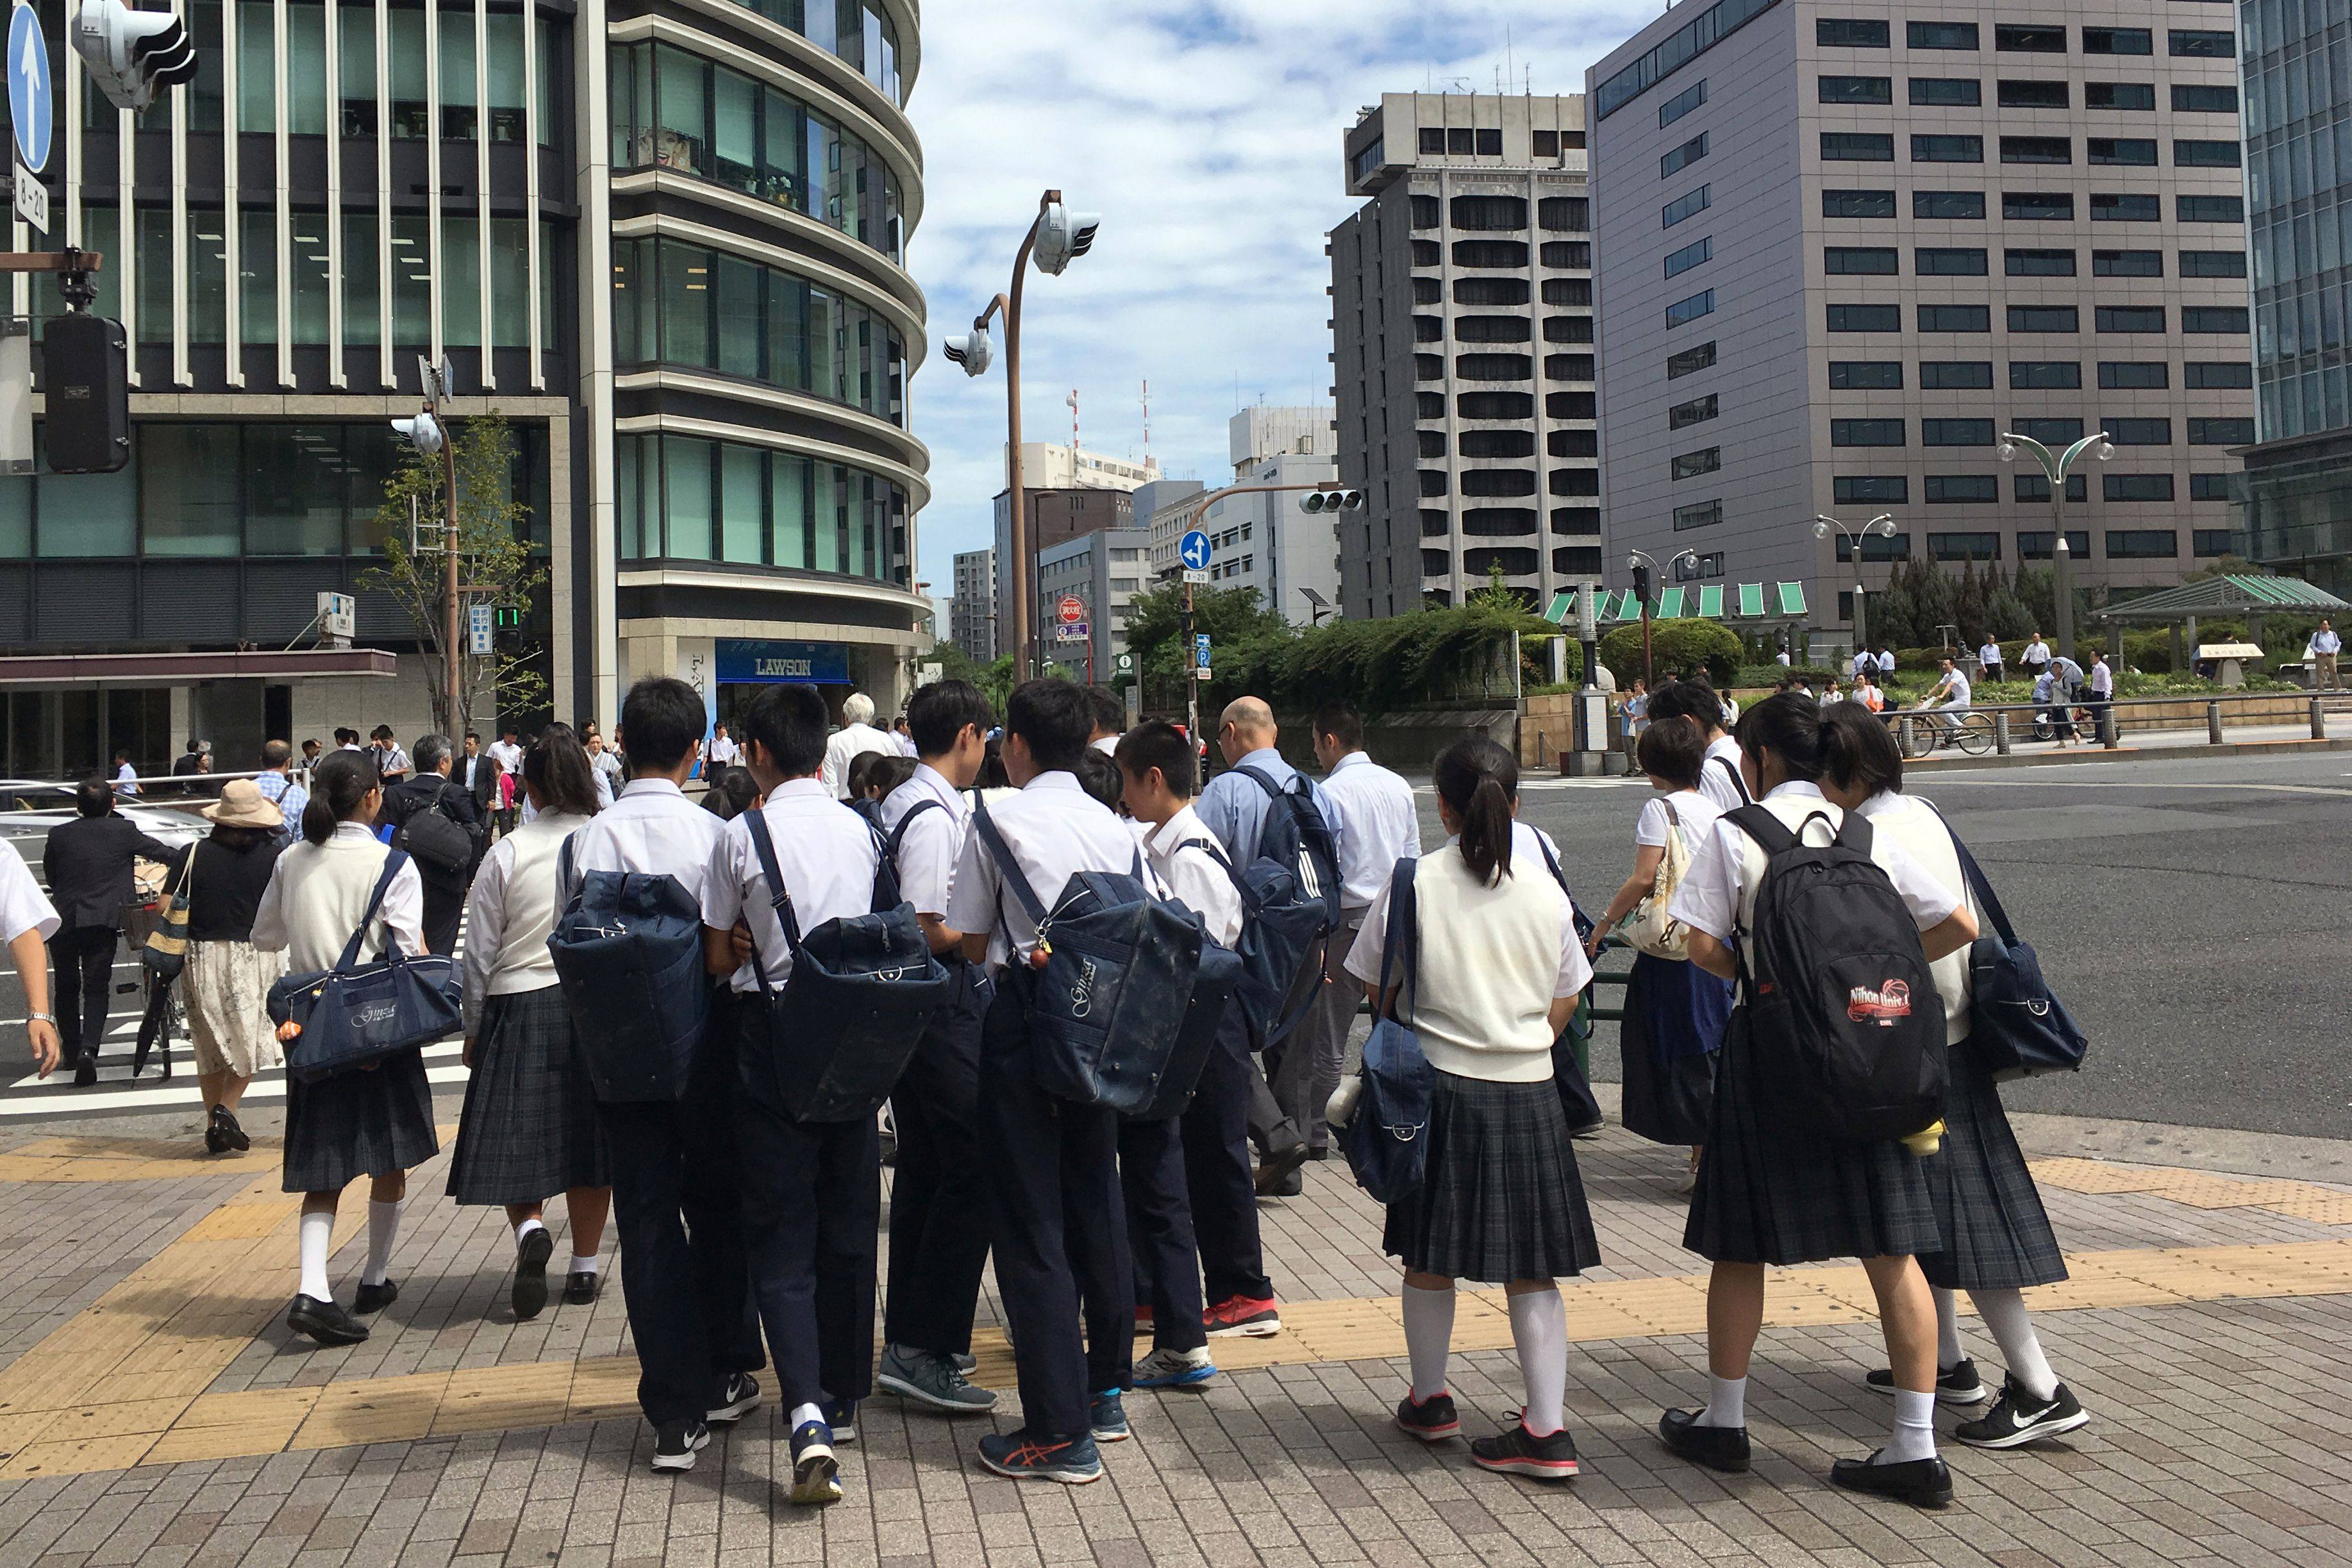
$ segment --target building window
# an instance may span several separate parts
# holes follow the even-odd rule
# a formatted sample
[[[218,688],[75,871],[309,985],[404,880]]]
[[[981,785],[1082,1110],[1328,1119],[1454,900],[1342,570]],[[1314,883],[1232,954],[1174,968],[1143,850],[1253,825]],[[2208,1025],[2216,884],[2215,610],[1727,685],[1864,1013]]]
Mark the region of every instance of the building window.
[[[2078,389],[2081,385],[2081,368],[2078,362],[2011,361],[2009,364],[2009,384],[2011,390],[2046,390]]]
[[[2105,553],[2109,559],[2172,559],[2178,556],[2178,533],[2170,530],[2110,530],[2105,531]],[[2170,476],[2161,476],[2167,480],[2168,500]]]
[[[1669,356],[1666,370],[1668,379],[1674,379],[1712,366],[1717,361],[1717,346],[1713,340],[1678,352]]]
[[[2246,335],[2249,331],[2249,310],[2245,307],[2184,306],[2182,310],[2182,331],[2186,334],[2207,335]]]
[[[2218,167],[2236,168],[2241,166],[2241,143],[2233,140],[2177,139],[2173,142],[2175,165],[2182,167]]]
[[[1893,162],[1894,143],[1891,133],[1820,132],[1821,157],[1825,162]]]
[[[1833,479],[1833,499],[1837,504],[1888,503],[1907,503],[1908,494],[1906,476],[1840,476]]]
[[[1900,307],[1894,304],[1829,304],[1827,308],[1827,330],[1832,332],[1900,331]]]
[[[1980,247],[1915,247],[1915,273],[1919,276],[1983,276],[1988,270],[1987,251]]]
[[[1981,84],[1977,79],[1914,78],[1908,80],[1908,101],[1915,106],[1940,106],[1976,107],[1981,103]]]
[[[1662,178],[1669,177],[1706,156],[1708,152],[1708,136],[1703,132],[1661,156],[1660,174]]]
[[[2046,108],[2065,109],[2071,107],[2070,85],[2063,80],[2001,79],[1997,84],[1997,103],[2002,108]]]
[[[1456,278],[1454,287],[1454,303],[1465,306],[1515,307],[1526,305],[1531,296],[1526,279],[1478,277]]]
[[[2233,33],[2224,30],[2174,29],[2168,29],[2168,53],[2175,58],[2203,58],[2227,59],[2233,58],[2235,52],[2235,37]]]
[[[1890,47],[1890,24],[1884,19],[1853,19],[1822,17],[1816,19],[1816,42],[1821,47],[1885,48]]]
[[[1836,447],[1904,447],[1906,443],[1906,422],[1899,418],[1853,418],[1831,420],[1832,446]]]
[[[2078,310],[2073,306],[2032,306],[2011,305],[2007,307],[2007,329],[2013,333],[2070,333],[2078,331]]]
[[[2174,477],[2167,472],[2151,474],[2108,473],[2103,476],[2103,492],[2105,500],[2111,502],[2168,502],[2174,499]],[[2115,554],[2111,533],[2109,553]]]
[[[1454,196],[1451,205],[1451,220],[1454,228],[1461,231],[1522,232],[1528,227],[1528,208],[1525,199],[1517,196],[1469,195]]]
[[[2072,277],[2076,275],[2076,253],[2071,249],[2009,248],[2005,253],[2005,274],[2013,277]]]
[[[1708,289],[1686,298],[1668,307],[1665,312],[1665,325],[1671,329],[1712,313],[1715,310],[1714,290]]]
[[[1719,499],[1675,508],[1672,520],[1674,531],[1685,531],[1712,526],[1722,522],[1722,504]]]
[[[1658,123],[1663,128],[1685,115],[1706,102],[1706,80],[1703,79],[1669,99],[1660,107]]]
[[[2063,447],[2081,438],[2084,434],[2083,421],[2078,417],[2014,417],[2008,426],[2014,433],[2031,437],[2046,446]]]
[[[2190,500],[2203,501],[2228,501],[2231,498],[2231,476],[2225,472],[2191,473],[2190,479]]]
[[[1915,219],[1981,220],[1986,216],[1985,195],[1979,191],[1915,191],[1913,200]]]
[[[1425,127],[1418,129],[1418,151],[1423,154],[1444,155],[1446,151],[1446,135],[1444,127]],[[1378,160],[1373,160],[1367,166],[1377,166]]]
[[[2163,276],[2162,252],[2151,249],[2095,249],[2094,253],[2094,275],[2102,277],[2159,278]]]
[[[1977,50],[1979,47],[1979,26],[1976,23],[1962,22],[1913,20],[1906,23],[1906,43],[1912,49]]]
[[[1891,78],[1880,76],[1821,76],[1817,83],[1818,101],[1827,104],[1891,104]]]
[[[1830,247],[1824,251],[1824,271],[1830,275],[1896,275],[1899,270],[1897,251],[1892,247]]]
[[[2190,362],[2184,364],[2184,385],[2192,389],[2247,389],[2252,385],[2251,364],[2243,361]]]
[[[1722,576],[1725,571],[1723,552],[1715,552],[1697,555],[1694,558],[1678,556],[1674,563],[1675,579],[1679,582]]]
[[[2002,215],[2004,219],[2018,221],[2073,221],[2074,215],[2074,196],[2069,193],[2047,192],[2004,192],[2002,195]]]
[[[2189,443],[2193,446],[2243,446],[2252,444],[2255,438],[2253,420],[2246,417],[2190,417],[2188,421]]]
[[[2181,195],[2176,197],[2178,220],[2183,223],[2243,223],[2243,199],[2237,195]],[[2145,198],[2152,208],[2156,198]]]
[[[2041,52],[2063,54],[2066,51],[2065,29],[2057,26],[1999,24],[1995,27],[1995,48],[2002,52]]]
[[[2119,417],[2104,420],[2103,425],[2114,445],[2169,446],[2172,439],[2170,419],[2158,417]]]
[[[2094,82],[2084,83],[2084,102],[2086,109],[2133,111],[2152,110],[2156,105],[2153,84],[2132,82]]]
[[[1976,135],[1939,134],[1914,134],[1910,140],[1910,157],[1914,163],[1979,163],[1983,162],[1983,137]]]
[[[1539,260],[1544,267],[1554,268],[1589,268],[1591,261],[1590,241],[1544,241],[1539,247]]]
[[[2175,112],[2195,112],[2238,113],[2240,109],[2239,89],[2232,85],[2202,85],[2183,83],[2171,86],[2171,104]]]
[[[1670,430],[1680,429],[1695,424],[1717,418],[1718,411],[1717,394],[1708,395],[1669,407],[1668,423]]]
[[[1992,420],[1980,418],[1922,418],[1922,445],[1933,447],[1989,447],[1994,444],[1995,436]]]
[[[1889,562],[1909,560],[1911,552],[1911,537],[1907,530],[1891,536],[1871,535],[1862,541],[1861,559],[1866,562]],[[1839,534],[1834,548],[1835,559],[1842,563],[1850,562],[1855,557],[1850,535]],[[1901,502],[1907,489],[1907,482],[1898,477],[1891,481],[1895,493],[1889,499]],[[1837,492],[1837,500],[1842,503],[1849,499],[1843,492]],[[1865,501],[1880,498],[1857,495],[1854,500]],[[1856,481],[1856,483],[1888,483],[1882,480]],[[1847,481],[1840,479],[1835,485],[1845,485]]]
[[[1524,241],[1496,239],[1454,240],[1452,249],[1452,259],[1456,268],[1523,270],[1528,267],[1528,247]]]
[[[2051,488],[2046,475],[2037,472],[2021,472],[2012,475],[2012,496],[2018,503],[2048,503],[2051,498]],[[2066,481],[2066,502],[2070,504],[2087,503],[2087,477],[2077,472],[2069,476]],[[2046,532],[2039,536],[2042,542],[2039,557],[2021,542],[2020,552],[2021,559],[2048,558],[2052,535]],[[2086,553],[2088,550],[2087,537],[2069,530],[2070,550],[2077,553]]]
[[[1719,447],[1711,447],[1673,457],[1670,465],[1670,479],[1676,481],[1719,470],[1720,465]]]
[[[1593,303],[1591,279],[1581,278],[1554,278],[1542,280],[1541,289],[1544,304],[1555,306],[1579,306],[1589,307]],[[1522,281],[1519,285],[1519,300],[1523,303],[1527,297],[1525,285]]]
[[[1705,184],[1665,205],[1662,209],[1662,227],[1671,227],[1707,208],[1711,202],[1710,186]]]
[[[2108,166],[2154,166],[2157,162],[2157,147],[2154,139],[2094,138],[2086,140],[2087,161],[2093,165]]]
[[[2095,327],[2099,332],[2135,333],[2162,333],[2165,330],[2165,308],[2161,306],[2101,306],[2095,307]]]
[[[2005,163],[2072,163],[2074,160],[2074,144],[2072,139],[2063,136],[2005,136],[2000,139],[2000,161]]]
[[[1895,192],[1889,190],[1823,190],[1822,195],[1822,216],[1826,218],[1871,218],[1894,217],[1895,210]]]
[[[1447,132],[1447,153],[1449,156],[1473,156],[1475,144],[1473,130],[1466,127],[1448,127]]]
[[[1664,275],[1669,279],[1711,259],[1711,236],[1704,237],[1668,254],[1664,260]]]
[[[2168,363],[2160,362],[2099,362],[2098,383],[2102,389],[2152,390],[2168,389],[2169,384]]]
[[[2000,560],[2001,535],[1992,531],[1969,531],[1966,532],[1930,532],[1927,537],[1928,553],[1932,560],[1992,562]],[[1997,500],[1997,489],[1993,476],[1954,476],[1950,482],[1962,487],[1971,486],[1979,479],[1994,492],[1981,499]],[[1927,501],[1934,502],[1939,499],[1932,490],[1937,481],[1930,477]],[[1967,494],[1942,498],[1948,500],[1972,500],[1979,498]]]
[[[1975,304],[1922,304],[1916,307],[1917,330],[1922,332],[1977,333],[1990,331],[1989,306]]]
[[[2183,250],[2179,253],[2179,271],[2180,277],[2227,278],[2243,278],[2246,274],[2246,258],[2243,250]]]
[[[1944,362],[1924,361],[1919,365],[1921,388],[1928,390],[1976,390],[1988,389],[1993,384],[1990,362]]]
[[[2158,222],[2161,216],[2157,195],[2111,193],[2093,193],[2090,197],[2090,217],[2093,222]]]
[[[1538,204],[1538,226],[1550,233],[1585,233],[1590,231],[1590,203],[1587,197],[1544,197]]]
[[[2227,529],[2199,529],[2192,531],[2194,555],[2200,558],[2213,558],[2232,553],[2232,531]]]
[[[1899,389],[1905,384],[1902,362],[1832,361],[1828,365],[1829,386],[1832,390],[1874,390]]]
[[[2053,556],[2055,535],[2052,531],[2021,531],[2017,536],[2020,560],[2050,560]],[[2070,553],[2076,560],[2087,559],[2090,549],[2089,531],[2068,529],[2066,538]],[[2046,478],[2034,476],[2042,480],[2041,500],[2046,502],[2050,497]],[[2070,502],[2082,499],[2074,493],[2074,481],[2070,479],[2068,499]]]
[[[2152,34],[2147,28],[2086,26],[2083,29],[2083,52],[2087,55],[2128,56],[2147,56],[2152,54]]]

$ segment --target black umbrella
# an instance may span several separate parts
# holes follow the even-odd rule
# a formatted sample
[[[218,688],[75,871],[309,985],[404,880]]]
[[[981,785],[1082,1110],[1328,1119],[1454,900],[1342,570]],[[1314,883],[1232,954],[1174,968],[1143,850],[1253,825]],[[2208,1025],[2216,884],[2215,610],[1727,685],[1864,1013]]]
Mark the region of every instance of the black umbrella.
[[[140,1026],[133,1060],[131,1078],[136,1079],[145,1068],[151,1052],[160,1044],[162,1047],[162,1078],[167,1079],[172,1076],[170,1040],[172,1019],[172,983],[155,981],[151,975],[147,1006]]]

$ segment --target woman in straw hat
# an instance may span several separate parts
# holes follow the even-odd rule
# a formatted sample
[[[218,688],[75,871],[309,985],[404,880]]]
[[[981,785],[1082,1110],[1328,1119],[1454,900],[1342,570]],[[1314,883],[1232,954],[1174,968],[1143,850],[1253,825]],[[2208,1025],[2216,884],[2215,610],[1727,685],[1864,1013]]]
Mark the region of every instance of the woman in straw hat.
[[[236,1115],[242,1096],[255,1073],[281,1060],[266,1003],[270,985],[286,972],[285,953],[257,949],[251,939],[255,917],[284,839],[282,811],[250,780],[237,779],[226,785],[221,799],[202,809],[214,825],[208,837],[190,845],[172,861],[165,887],[186,891],[189,900],[188,945],[184,992],[199,1086],[207,1114],[205,1145],[213,1153],[247,1150],[251,1145]]]

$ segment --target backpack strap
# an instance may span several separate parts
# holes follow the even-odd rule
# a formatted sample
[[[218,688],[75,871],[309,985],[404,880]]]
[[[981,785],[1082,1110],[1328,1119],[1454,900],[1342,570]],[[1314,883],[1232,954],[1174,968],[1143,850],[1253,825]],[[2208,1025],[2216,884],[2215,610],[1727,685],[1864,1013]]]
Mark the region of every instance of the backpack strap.
[[[336,972],[348,972],[355,966],[367,931],[377,917],[391,883],[410,858],[404,851],[391,849],[387,855],[362,916],[334,967]],[[385,937],[386,957],[398,957],[397,936],[387,927]]]
[[[1212,837],[1204,836],[1184,841],[1178,848],[1196,846],[1205,850],[1225,871],[1244,904],[1245,916],[1255,916],[1260,912],[1262,902],[1242,876],[1238,868]]]
[[[1759,803],[1752,803],[1722,815],[1721,820],[1728,821],[1743,832],[1770,857],[1797,847],[1800,835],[1791,832],[1778,816]]]
[[[1568,900],[1573,925],[1580,941],[1589,938],[1595,924],[1577,904],[1562,867],[1550,844],[1541,832],[1531,826],[1529,829],[1553,879]]]
[[[1751,805],[1756,804],[1755,798],[1749,791],[1739,770],[1732,765],[1728,759],[1717,756],[1706,759],[1710,763],[1722,768],[1730,779],[1743,805]]]
[[[1410,991],[1418,981],[1417,906],[1413,886],[1418,859],[1400,858],[1392,874],[1382,952],[1380,1005],[1386,1006],[1392,967],[1402,956],[1405,990]]]
[[[1034,928],[1045,924],[1049,910],[1036,894],[991,816],[985,803],[975,798],[973,826],[986,852],[996,867],[1002,887],[1013,893]]]
[[[915,803],[890,833],[883,847],[883,853],[892,866],[896,866],[900,846],[910,824],[927,810],[946,810],[945,805],[935,798],[927,797]]]
[[[1238,764],[1232,770],[1248,777],[1257,784],[1269,798],[1276,798],[1287,792],[1285,787],[1276,784],[1271,776],[1259,768],[1244,764]],[[1294,780],[1298,781],[1298,775],[1294,774]]]
[[[1962,871],[1971,891],[1991,921],[2005,946],[2014,948],[2019,945],[2006,912],[1978,862],[1938,808],[1922,797],[1912,797],[1936,814],[1950,838]]]
[[[1874,830],[1867,819],[1859,811],[1848,811],[1843,813],[1832,842],[1838,847],[1866,858],[1871,855],[1874,841]]]
[[[763,874],[771,887],[772,905],[792,951],[797,956],[801,944],[801,933],[789,892],[784,888],[780,867],[762,809],[756,808],[744,814],[751,837]],[[759,989],[767,994],[771,989],[754,941],[751,945],[751,962]]]

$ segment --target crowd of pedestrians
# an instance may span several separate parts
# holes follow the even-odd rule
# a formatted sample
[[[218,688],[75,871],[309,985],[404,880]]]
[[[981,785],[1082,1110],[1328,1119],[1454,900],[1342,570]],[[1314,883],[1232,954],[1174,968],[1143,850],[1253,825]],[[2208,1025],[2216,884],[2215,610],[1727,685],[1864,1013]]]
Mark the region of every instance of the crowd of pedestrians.
[[[421,1035],[330,1061],[324,995],[364,973],[440,989],[468,1072],[446,1195],[501,1211],[512,1235],[514,1316],[598,1300],[604,1226],[614,1219],[655,1469],[675,1472],[775,1390],[796,1504],[833,1501],[861,1403],[878,1390],[943,1419],[992,1412],[1000,1395],[972,1384],[974,1322],[991,1259],[1017,1366],[1018,1420],[976,1447],[997,1474],[1081,1485],[1103,1475],[1102,1447],[1129,1438],[1124,1395],[1212,1383],[1216,1339],[1282,1331],[1258,1201],[1298,1193],[1303,1164],[1342,1153],[1383,1203],[1410,1367],[1395,1425],[1429,1444],[1462,1434],[1447,1356],[1461,1282],[1502,1286],[1525,1387],[1520,1409],[1469,1447],[1481,1468],[1550,1481],[1575,1475],[1563,1281],[1602,1262],[1572,1142],[1595,1123],[1570,1027],[1604,949],[1634,949],[1622,1040],[1626,1129],[1684,1153],[1685,1246],[1710,1261],[1706,1400],[1658,1420],[1667,1450],[1723,1471],[1749,1465],[1745,1402],[1769,1266],[1859,1258],[1879,1301],[1889,1364],[1860,1383],[1894,1397],[1888,1442],[1832,1471],[1837,1485],[1928,1506],[1950,1498],[1933,1409],[1990,1397],[1958,1331],[1953,1292],[1967,1290],[2007,1365],[1999,1402],[1958,1436],[2000,1448],[2075,1429],[2089,1418],[2043,1356],[2019,1292],[2065,1272],[1977,1035],[1969,946],[2000,914],[1942,816],[1903,789],[1903,758],[1871,704],[1785,689],[1737,715],[1703,679],[1633,689],[1632,753],[1649,783],[1621,882],[1588,921],[1550,839],[1521,821],[1516,759],[1483,737],[1449,745],[1430,775],[1444,841],[1425,852],[1412,784],[1369,755],[1362,716],[1338,704],[1311,718],[1312,779],[1287,759],[1269,705],[1244,697],[1218,716],[1219,773],[1203,784],[1198,739],[1160,721],[1129,727],[1110,693],[1050,679],[1016,688],[1001,715],[967,682],[929,683],[888,730],[858,693],[834,717],[814,687],[764,686],[719,726],[683,682],[654,677],[628,690],[614,736],[549,723],[530,739],[339,734],[298,783],[285,742],[206,809],[209,836],[173,853],[118,812],[123,780],[90,779],[46,852],[54,908],[0,843],[0,925],[30,999],[38,1066],[92,1063],[134,861],[157,858],[187,918],[184,980],[210,1149],[247,1149],[238,1101],[256,1072],[289,1059],[283,1186],[303,1195],[290,1330],[324,1345],[356,1343],[401,1292],[394,1264],[410,1172],[440,1152]],[[340,1297],[327,1266],[341,1190],[368,1179],[365,1262]],[[876,1321],[885,1100],[896,1147],[878,1358]],[[1405,1056],[1349,1066],[1360,1000]],[[553,1284],[558,1197],[569,1260]],[[1880,674],[1861,654],[1854,698]]]

